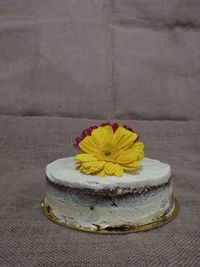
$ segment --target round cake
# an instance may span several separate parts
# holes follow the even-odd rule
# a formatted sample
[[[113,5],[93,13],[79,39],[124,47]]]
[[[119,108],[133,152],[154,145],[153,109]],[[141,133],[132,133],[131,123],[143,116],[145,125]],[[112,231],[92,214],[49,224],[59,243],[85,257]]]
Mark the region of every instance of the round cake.
[[[49,219],[61,224],[74,228],[87,231],[106,233],[129,232],[136,232],[153,228],[167,222],[175,216],[177,212],[177,203],[173,197],[173,193],[171,177],[171,169],[169,165],[156,160],[144,157],[144,143],[139,140],[139,136],[134,132],[132,128],[125,126],[120,126],[116,123],[112,124],[108,123],[104,123],[98,127],[93,126],[84,130],[78,138],[77,136],[74,146],[79,150],[79,154],[74,157],[59,159],[47,165],[46,170],[47,190],[47,194],[42,203],[42,209]]]
[[[57,160],[49,164],[46,169],[47,187],[47,195],[44,201],[49,207],[54,215],[62,221],[66,222],[70,226],[85,230],[120,230],[132,228],[145,225],[157,221],[174,209],[174,206],[170,166],[159,161],[146,158],[142,159],[142,168],[135,173],[128,172],[122,177],[111,176],[106,178],[95,176],[85,175],[74,169],[75,159],[72,157]]]

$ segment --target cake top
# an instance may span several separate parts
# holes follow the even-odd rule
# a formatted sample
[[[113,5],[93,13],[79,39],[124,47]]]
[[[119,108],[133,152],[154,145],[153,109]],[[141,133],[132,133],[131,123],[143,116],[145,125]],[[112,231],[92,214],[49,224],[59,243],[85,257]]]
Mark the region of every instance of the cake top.
[[[141,161],[144,157],[144,143],[139,141],[139,136],[129,127],[125,126],[120,126],[116,123],[105,123],[98,126],[93,126],[84,130],[79,137],[76,138],[76,143],[73,145],[79,150],[79,154],[75,156],[76,164],[76,168],[81,172],[86,175],[93,175],[102,177],[117,176],[123,176],[125,172],[132,170],[138,170],[141,166]]]
[[[131,189],[148,186],[157,186],[166,183],[171,176],[171,170],[170,166],[159,161],[146,158],[144,158],[144,146],[143,142],[139,141],[139,136],[129,127],[125,126],[120,126],[116,123],[112,124],[108,123],[103,123],[99,127],[93,126],[84,130],[79,137],[76,138],[76,143],[73,145],[80,151],[76,156],[57,160],[48,165],[46,169],[46,176],[54,183],[75,188],[79,187],[92,188],[97,190],[102,189],[127,188]]]
[[[145,158],[141,161],[141,168],[137,170],[126,172],[123,177],[110,176],[106,177],[101,177],[94,175],[86,175],[82,173],[78,170],[74,168],[75,161],[73,157],[59,159],[49,164],[46,169],[46,174],[50,181],[54,182],[54,183],[75,188],[89,188],[97,190],[103,189],[107,189],[122,188],[130,188],[130,189],[143,187],[148,186],[157,186],[168,182],[168,181],[171,176],[171,169],[169,165],[153,159]]]

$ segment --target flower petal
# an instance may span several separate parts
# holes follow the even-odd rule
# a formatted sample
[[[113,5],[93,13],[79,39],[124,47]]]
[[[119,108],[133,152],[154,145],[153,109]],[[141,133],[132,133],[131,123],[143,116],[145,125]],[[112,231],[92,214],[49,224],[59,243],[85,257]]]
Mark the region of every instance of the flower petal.
[[[114,147],[118,147],[118,149],[122,149],[124,150],[130,147],[136,139],[137,138],[137,134],[126,129],[122,127],[119,127],[114,134],[113,139],[113,145]]]
[[[118,176],[123,176],[124,172],[122,167],[118,164],[116,164],[115,169],[115,175]]]
[[[80,167],[80,171],[84,173],[85,174],[93,174],[97,172],[102,170],[104,168],[105,162],[103,161],[92,161],[90,162],[86,162],[82,163]]]
[[[103,126],[93,130],[91,136],[96,145],[109,144],[113,143],[112,142],[113,134],[113,130],[111,126],[109,125],[105,125],[107,126]]]
[[[126,164],[123,164],[121,165],[124,170],[135,170],[141,167],[141,163],[138,161],[134,161],[134,162]]]
[[[105,167],[104,166],[106,174],[109,175],[114,175],[115,171],[116,164],[114,164],[111,162],[106,162]]]
[[[83,154],[79,154],[75,156],[75,159],[82,162],[95,161],[97,160],[94,156],[90,154],[82,153]]]
[[[94,173],[98,171],[103,169],[105,164],[105,162],[103,161],[94,161],[96,162],[92,162],[92,165],[90,169],[91,172]]]
[[[143,148],[144,150],[144,143],[142,142],[136,142],[133,144],[133,148],[142,150]]]
[[[79,144],[80,148],[86,153],[90,154],[94,154],[98,152],[96,145],[91,136],[88,136],[84,138]]]
[[[104,133],[102,129],[104,127],[100,127],[98,128],[93,130],[91,134],[91,136],[96,145],[99,145],[103,143],[104,141]]]
[[[144,159],[144,151],[140,151],[138,155],[137,161],[138,160],[140,160]]]
[[[108,125],[104,127],[103,126],[104,134],[104,139],[106,144],[112,144],[113,137],[114,133],[113,135],[113,130],[112,126]]]
[[[138,155],[139,155],[138,151],[133,149],[128,149],[130,150],[123,151],[116,160],[116,161],[118,164],[122,164],[132,162],[138,159]]]
[[[95,173],[95,175],[102,177],[108,176],[107,175],[104,169],[103,169],[100,171]]]

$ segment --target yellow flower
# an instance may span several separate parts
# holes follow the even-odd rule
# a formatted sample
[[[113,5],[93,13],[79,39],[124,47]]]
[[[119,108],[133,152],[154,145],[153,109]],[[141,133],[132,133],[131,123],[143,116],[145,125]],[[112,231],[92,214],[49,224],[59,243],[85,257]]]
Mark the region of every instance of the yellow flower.
[[[93,174],[99,176],[109,176],[113,175],[118,176],[123,176],[125,170],[134,170],[140,168],[140,162],[144,157],[144,151],[143,153],[144,143],[136,141],[137,137],[137,134],[128,130],[120,126],[114,133],[112,127],[109,125],[105,125],[93,130],[91,134],[84,138],[79,144],[81,150],[79,154],[75,156],[76,161],[77,159],[76,167],[79,168],[82,173],[87,174]]]

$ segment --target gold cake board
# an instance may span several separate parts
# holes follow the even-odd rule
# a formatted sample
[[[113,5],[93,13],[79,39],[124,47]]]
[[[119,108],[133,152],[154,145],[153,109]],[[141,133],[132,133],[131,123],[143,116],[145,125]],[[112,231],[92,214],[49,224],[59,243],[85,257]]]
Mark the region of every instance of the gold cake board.
[[[178,202],[176,198],[174,198],[173,206],[171,210],[168,213],[161,217],[156,221],[144,225],[138,226],[130,226],[132,225],[117,227],[107,227],[107,229],[98,229],[88,228],[82,227],[57,217],[56,215],[52,213],[51,208],[45,201],[45,197],[41,203],[41,206],[42,212],[46,215],[48,219],[58,224],[65,226],[69,228],[91,233],[110,234],[123,234],[141,232],[156,228],[161,226],[169,222],[173,219],[175,218],[178,213],[179,209],[179,205]]]

